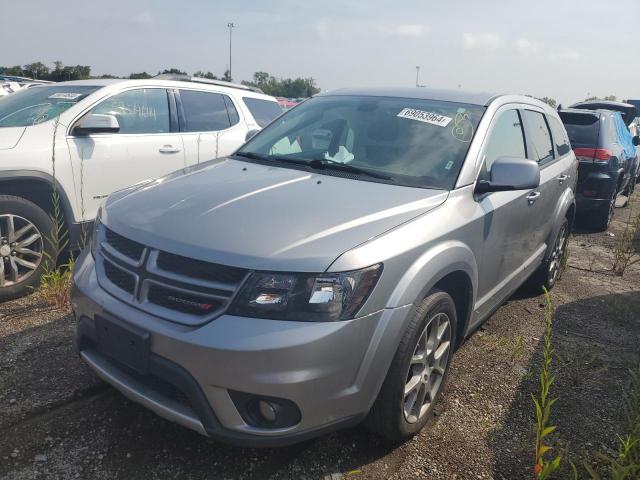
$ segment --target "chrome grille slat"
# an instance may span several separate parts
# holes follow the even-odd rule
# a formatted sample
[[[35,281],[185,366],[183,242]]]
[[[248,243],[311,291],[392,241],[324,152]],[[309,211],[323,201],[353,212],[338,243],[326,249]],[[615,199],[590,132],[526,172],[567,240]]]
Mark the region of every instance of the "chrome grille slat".
[[[169,320],[188,325],[196,325],[209,321],[223,313],[250,272],[244,269],[215,264],[158,250],[134,241],[129,240],[102,225],[98,234],[98,246],[96,257],[98,281],[105,290],[120,299],[140,309]],[[196,273],[190,274],[191,268]]]
[[[222,291],[228,292],[229,296],[233,295],[236,290],[246,277],[248,273],[245,273],[241,281],[233,284],[228,284],[219,282],[209,281],[191,277],[187,275],[175,273],[161,268],[157,265],[157,260],[160,252],[156,250],[152,250],[149,255],[149,258],[147,262],[147,270],[157,276],[173,280],[178,283],[187,284],[207,289]]]

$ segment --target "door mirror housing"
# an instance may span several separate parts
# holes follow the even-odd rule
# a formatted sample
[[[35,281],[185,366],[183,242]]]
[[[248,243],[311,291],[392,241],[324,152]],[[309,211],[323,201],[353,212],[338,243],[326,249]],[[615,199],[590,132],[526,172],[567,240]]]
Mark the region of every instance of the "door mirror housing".
[[[491,181],[482,180],[477,183],[475,191],[480,194],[484,193],[500,191],[531,190],[538,187],[540,183],[540,173],[538,163],[532,160],[514,157],[508,157],[504,156],[495,160],[491,167],[490,174]]]
[[[634,146],[639,146],[640,144],[640,136],[637,136],[637,135],[633,137],[632,141]]]
[[[107,114],[97,114],[89,113],[82,117],[73,130],[74,135],[84,136],[95,133],[117,133],[120,129],[119,123],[116,116]]]
[[[259,132],[261,130],[256,129],[252,129],[247,132],[245,138],[245,142],[249,140]]]

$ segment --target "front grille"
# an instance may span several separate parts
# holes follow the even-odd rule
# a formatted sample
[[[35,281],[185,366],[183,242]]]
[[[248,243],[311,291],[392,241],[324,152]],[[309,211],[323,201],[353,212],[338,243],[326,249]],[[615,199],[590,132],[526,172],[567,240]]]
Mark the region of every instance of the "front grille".
[[[194,259],[166,252],[160,252],[158,256],[157,265],[159,268],[173,273],[192,277],[207,281],[223,283],[238,283],[244,278],[247,273],[245,269],[221,265]]]
[[[99,240],[96,254],[99,284],[112,295],[144,311],[171,321],[188,325],[199,325],[222,314],[228,306],[249,271],[244,269],[212,263],[158,250],[124,237],[100,224],[97,233]]]
[[[148,300],[152,303],[171,310],[175,310],[186,314],[202,316],[206,316],[219,309],[224,304],[219,300],[202,295],[185,293],[176,290],[157,285],[151,285],[148,291]]]
[[[135,283],[135,279],[133,275],[124,271],[108,261],[104,261],[104,269],[106,277],[108,278],[110,282],[120,289],[130,294],[134,294]]]
[[[142,255],[144,249],[144,245],[126,238],[107,228],[105,228],[105,234],[106,242],[113,248],[120,253],[134,260],[139,260]]]

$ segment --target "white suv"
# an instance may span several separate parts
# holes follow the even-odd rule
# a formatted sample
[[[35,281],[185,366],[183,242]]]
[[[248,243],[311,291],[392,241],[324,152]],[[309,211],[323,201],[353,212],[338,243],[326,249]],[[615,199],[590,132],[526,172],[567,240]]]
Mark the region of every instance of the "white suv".
[[[78,245],[84,223],[88,231],[101,201],[112,192],[201,162],[231,154],[251,135],[280,114],[281,110],[274,98],[246,86],[183,76],[145,80],[92,80],[65,82],[25,89],[0,100],[0,301],[24,294],[38,282],[43,266],[43,256],[53,251],[45,238],[51,230],[52,191],[55,159],[55,179],[71,247]]]

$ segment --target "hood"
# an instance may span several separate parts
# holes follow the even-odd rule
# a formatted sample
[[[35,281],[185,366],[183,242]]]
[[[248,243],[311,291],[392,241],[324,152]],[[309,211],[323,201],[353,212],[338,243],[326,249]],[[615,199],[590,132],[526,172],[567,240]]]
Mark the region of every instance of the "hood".
[[[103,214],[103,222],[119,234],[150,246],[181,255],[211,262],[259,270],[322,272],[342,253],[434,208],[446,200],[448,192],[398,186],[317,174],[310,172],[225,159],[180,175],[174,174],[127,193],[123,192],[107,201]]]
[[[592,101],[583,101],[570,106],[570,108],[594,110],[598,110],[598,109],[615,111],[620,112],[625,123],[627,125],[633,122],[637,115],[637,110],[635,105],[627,103],[601,100],[594,100]]]
[[[27,127],[0,127],[0,150],[11,149],[15,147],[18,143],[23,134]]]

